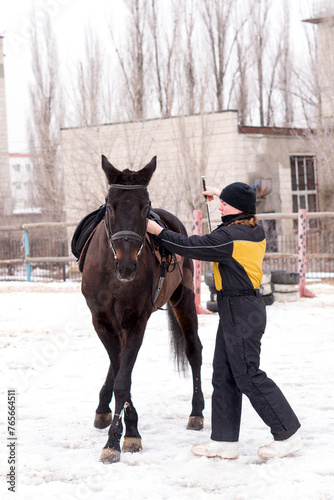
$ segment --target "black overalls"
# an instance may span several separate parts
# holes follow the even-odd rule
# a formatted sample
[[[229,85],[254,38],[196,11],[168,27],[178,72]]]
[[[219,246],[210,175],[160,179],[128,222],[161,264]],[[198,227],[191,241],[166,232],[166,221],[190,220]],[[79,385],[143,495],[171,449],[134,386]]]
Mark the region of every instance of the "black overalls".
[[[258,290],[262,279],[262,262],[266,246],[265,235],[261,226],[251,227],[245,224],[225,226],[237,220],[250,219],[244,214],[223,217],[223,223],[210,234],[200,236],[194,235],[189,237],[164,229],[159,236],[164,246],[171,251],[193,259],[213,262],[213,267],[220,319],[217,334],[213,366],[212,427],[211,439],[218,441],[238,442],[240,426],[242,394],[246,395],[259,415],[270,428],[275,440],[286,440],[298,430],[300,423],[286,399],[275,383],[267,377],[266,373],[259,369],[261,340],[266,324],[266,308]]]

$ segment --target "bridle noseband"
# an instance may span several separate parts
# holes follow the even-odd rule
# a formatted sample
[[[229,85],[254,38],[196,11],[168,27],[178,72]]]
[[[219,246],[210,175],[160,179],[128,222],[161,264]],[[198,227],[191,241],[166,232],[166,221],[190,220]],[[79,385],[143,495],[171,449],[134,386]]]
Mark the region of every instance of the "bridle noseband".
[[[141,243],[140,247],[137,253],[137,258],[138,258],[145,243],[146,235],[146,225],[144,235],[142,236],[133,231],[119,231],[113,234],[110,232],[106,218],[106,214],[105,214],[104,219],[104,224],[109,245],[113,253],[115,260],[117,259],[116,252],[113,242],[120,239],[133,239]],[[183,297],[184,291],[184,285],[183,276],[178,261],[176,263],[180,273],[182,286],[182,291],[180,296],[174,305],[166,309],[156,306],[155,303],[159,295],[165,278],[166,260],[165,256],[163,256],[160,270],[160,274],[155,294],[151,296],[152,306],[157,310],[170,310],[175,308],[179,304]],[[133,185],[111,184],[110,188],[129,190],[142,189],[147,189],[147,187],[142,185]],[[151,246],[153,258],[153,282],[152,289],[153,291],[155,280],[155,274],[156,260],[154,249],[154,244],[151,239]],[[107,199],[106,200],[106,213],[108,208]]]
[[[113,242],[123,238],[126,242],[129,238],[140,242],[141,244],[139,249],[137,253],[137,259],[141,252],[145,242],[146,234],[146,226],[145,231],[143,235],[141,236],[137,233],[133,231],[129,231],[125,230],[116,232],[117,233],[111,234],[105,215],[104,220],[104,224],[109,245],[113,253],[115,260],[116,258],[116,252]],[[143,185],[129,185],[115,184],[111,184],[109,188],[121,189],[126,190],[147,189],[147,187]],[[106,201],[106,208],[107,206],[107,199]]]

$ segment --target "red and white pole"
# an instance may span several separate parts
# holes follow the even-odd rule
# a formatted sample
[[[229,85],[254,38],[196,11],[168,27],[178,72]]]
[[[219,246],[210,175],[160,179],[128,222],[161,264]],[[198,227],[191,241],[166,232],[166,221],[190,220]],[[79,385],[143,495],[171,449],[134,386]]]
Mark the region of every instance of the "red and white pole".
[[[312,298],[316,296],[306,288],[306,228],[307,218],[306,209],[299,209],[298,216],[298,271],[300,275],[300,279],[299,288],[300,297],[307,297]]]

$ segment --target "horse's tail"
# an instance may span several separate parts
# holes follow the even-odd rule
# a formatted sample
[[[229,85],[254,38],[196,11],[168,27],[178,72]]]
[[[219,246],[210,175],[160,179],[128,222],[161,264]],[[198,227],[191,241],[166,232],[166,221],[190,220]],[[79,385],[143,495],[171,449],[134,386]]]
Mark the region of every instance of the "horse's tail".
[[[185,338],[178,321],[174,313],[174,309],[168,309],[168,322],[170,334],[171,345],[171,349],[172,355],[178,371],[181,372],[186,373],[188,366],[188,362],[186,354],[186,343]]]

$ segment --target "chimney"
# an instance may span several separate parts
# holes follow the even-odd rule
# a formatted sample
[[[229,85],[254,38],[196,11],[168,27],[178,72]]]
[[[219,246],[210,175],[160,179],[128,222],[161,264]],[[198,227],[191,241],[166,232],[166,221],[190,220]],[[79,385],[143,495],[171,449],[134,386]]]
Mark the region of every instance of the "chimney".
[[[314,3],[312,18],[303,21],[309,23],[316,24],[318,28],[318,53],[321,100],[321,107],[320,111],[322,124],[326,127],[334,127],[334,5],[332,0],[321,0]]]

